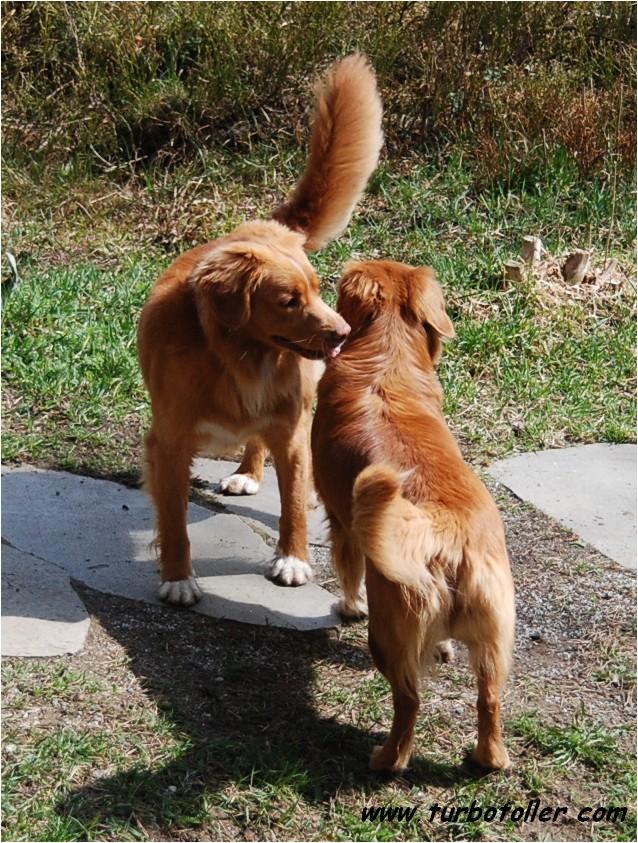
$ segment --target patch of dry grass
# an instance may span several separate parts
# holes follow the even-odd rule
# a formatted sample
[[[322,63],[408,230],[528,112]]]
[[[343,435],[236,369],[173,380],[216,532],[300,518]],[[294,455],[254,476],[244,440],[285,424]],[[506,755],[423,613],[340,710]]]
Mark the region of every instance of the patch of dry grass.
[[[385,102],[387,143],[392,152],[455,145],[472,162],[481,183],[508,182],[539,172],[562,147],[588,176],[602,172],[611,153],[628,169],[635,160],[635,5],[630,3],[265,3],[163,4],[146,2],[53,4],[4,2],[3,7],[3,95],[5,160],[27,168],[36,179],[50,166],[73,178],[104,172],[126,177],[131,170],[145,170],[155,159],[171,165],[191,159],[212,145],[251,157],[253,148],[275,139],[277,144],[293,147],[302,137],[309,81],[327,62],[356,48],[367,52],[377,69]]]

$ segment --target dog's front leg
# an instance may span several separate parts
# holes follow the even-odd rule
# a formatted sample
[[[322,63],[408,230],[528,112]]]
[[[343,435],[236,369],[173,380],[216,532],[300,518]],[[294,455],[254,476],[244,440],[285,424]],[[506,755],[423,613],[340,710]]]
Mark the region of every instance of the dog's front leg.
[[[158,593],[159,598],[172,604],[189,606],[197,602],[202,595],[195,579],[191,564],[190,547],[187,531],[187,510],[190,479],[190,454],[177,444],[167,445],[152,431],[146,439],[146,458],[145,485],[153,500],[156,509],[158,540],[160,551],[161,583]]]
[[[279,527],[279,541],[276,555],[269,572],[269,577],[281,585],[290,586],[302,585],[312,579],[312,570],[309,563],[309,550],[307,536],[307,503],[310,466],[307,427],[310,420],[304,417],[301,423],[292,434],[279,427],[270,431],[264,438],[274,458],[278,481],[281,503],[281,513]]]

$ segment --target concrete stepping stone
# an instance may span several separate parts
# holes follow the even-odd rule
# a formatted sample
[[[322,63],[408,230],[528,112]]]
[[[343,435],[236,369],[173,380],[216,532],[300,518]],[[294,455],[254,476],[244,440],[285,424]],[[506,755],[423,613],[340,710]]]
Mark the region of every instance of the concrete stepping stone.
[[[21,551],[56,565],[69,576],[97,590],[152,603],[159,603],[155,593],[158,583],[157,566],[149,546],[153,538],[153,515],[150,502],[143,492],[106,481],[59,472],[47,471],[23,465],[17,468],[3,468],[2,497],[3,519],[2,536]],[[272,549],[245,523],[235,515],[217,513],[190,503],[188,513],[193,562],[204,597],[193,610],[210,616],[256,624],[306,630],[334,627],[338,624],[334,597],[314,583],[295,588],[279,587],[264,578],[263,571],[272,557]]]
[[[219,489],[220,480],[236,472],[239,462],[198,458],[193,463],[193,477],[205,482],[215,501],[231,512],[257,523],[271,537],[276,540],[278,536],[278,526],[281,509],[276,473],[274,467],[266,466],[263,481],[258,492],[254,495],[225,495]],[[328,546],[328,530],[324,507],[320,504],[315,508],[308,509],[308,535],[310,544]]]
[[[531,503],[569,528],[585,541],[626,568],[636,570],[636,445],[593,444],[563,449],[522,454],[499,461],[489,468],[488,473],[513,491],[518,497]]]
[[[57,566],[3,543],[2,558],[2,655],[41,657],[77,653],[82,649],[89,629],[90,619],[82,602],[72,587],[68,575]]]

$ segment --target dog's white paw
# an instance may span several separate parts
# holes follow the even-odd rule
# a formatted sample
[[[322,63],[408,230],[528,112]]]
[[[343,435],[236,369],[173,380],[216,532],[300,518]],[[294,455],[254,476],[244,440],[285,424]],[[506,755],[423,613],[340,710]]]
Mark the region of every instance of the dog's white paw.
[[[345,620],[356,620],[365,618],[368,614],[368,610],[367,601],[362,597],[351,599],[344,597],[337,603],[337,611]]]
[[[158,593],[158,597],[162,600],[174,605],[189,606],[193,605],[201,599],[202,593],[194,577],[175,581],[166,581],[161,584]]]
[[[273,562],[268,573],[269,578],[281,585],[290,586],[300,586],[310,581],[313,577],[311,566],[305,561],[293,556],[282,556],[276,558]]]
[[[258,492],[260,485],[255,479],[247,475],[239,474],[234,474],[224,478],[220,482],[220,488],[223,493],[231,495],[252,495]]]
[[[455,651],[454,646],[451,640],[444,640],[436,644],[434,650],[434,661],[441,664],[446,664],[454,662],[455,658]]]

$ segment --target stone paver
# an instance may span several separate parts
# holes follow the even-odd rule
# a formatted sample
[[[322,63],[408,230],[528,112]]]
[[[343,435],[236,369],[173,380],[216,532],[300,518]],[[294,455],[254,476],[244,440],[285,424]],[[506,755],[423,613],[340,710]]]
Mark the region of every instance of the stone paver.
[[[257,494],[245,496],[226,495],[219,491],[219,480],[236,472],[238,462],[200,458],[193,462],[193,476],[206,482],[214,498],[229,511],[255,522],[273,538],[278,539],[278,525],[280,513],[280,500],[275,469],[266,465],[264,479]],[[308,536],[311,544],[328,546],[327,531],[324,507],[320,504],[308,511]]]
[[[594,444],[563,449],[524,454],[501,460],[489,468],[489,474],[512,490],[517,496],[529,502],[571,529],[584,540],[606,555],[628,568],[636,569],[636,445],[618,445]]]
[[[3,543],[2,550],[2,656],[55,656],[79,652],[82,648],[89,629],[90,619],[82,602],[72,587],[68,575],[57,566]]]
[[[9,543],[22,552],[54,564],[69,576],[95,589],[155,604],[158,581],[157,566],[149,546],[153,536],[153,514],[149,500],[143,492],[106,481],[21,466],[17,468],[3,468],[2,495],[2,535]],[[217,513],[190,503],[188,514],[193,563],[204,597],[193,610],[219,618],[298,629],[314,629],[332,627],[338,624],[333,596],[315,584],[294,588],[282,588],[264,579],[263,572],[272,555],[272,549],[240,518],[234,515]],[[37,565],[27,567],[37,576]]]

